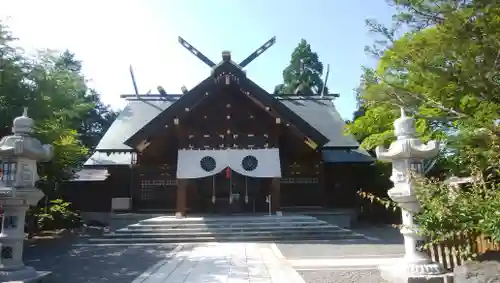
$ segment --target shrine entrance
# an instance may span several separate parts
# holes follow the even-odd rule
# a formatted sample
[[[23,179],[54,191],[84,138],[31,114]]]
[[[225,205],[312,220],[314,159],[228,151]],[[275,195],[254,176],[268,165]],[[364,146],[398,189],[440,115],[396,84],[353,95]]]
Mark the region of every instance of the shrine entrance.
[[[207,178],[211,180],[212,185],[209,189],[205,186],[203,194],[205,197],[205,202],[208,202],[206,212],[217,214],[231,214],[250,213],[258,211],[259,203],[259,179],[245,176],[238,173],[228,168],[219,173]],[[265,198],[261,201],[265,201]]]
[[[196,212],[203,213],[220,214],[229,215],[234,214],[257,213],[267,213],[269,208],[266,199],[270,192],[271,182],[269,178],[259,178],[244,176],[230,169],[226,169],[221,172],[212,176],[202,178],[197,180],[195,188],[198,196],[196,207]]]
[[[279,150],[275,148],[269,149],[237,149],[215,150],[197,150],[187,149],[179,150],[178,158],[177,175],[178,179],[194,179],[196,184],[191,189],[197,197],[190,201],[191,210],[205,213],[222,214],[237,214],[269,211],[269,207],[265,205],[266,197],[270,193],[271,179],[279,179],[281,172]],[[184,195],[181,195],[179,210],[182,211]]]

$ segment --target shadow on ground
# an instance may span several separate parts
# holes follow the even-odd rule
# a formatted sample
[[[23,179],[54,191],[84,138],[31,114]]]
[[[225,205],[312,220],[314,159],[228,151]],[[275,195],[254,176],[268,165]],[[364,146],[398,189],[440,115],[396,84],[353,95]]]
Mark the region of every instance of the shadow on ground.
[[[231,273],[231,279],[247,281],[249,274],[245,259],[241,254],[237,260],[242,262],[228,262],[226,254],[216,254],[206,257],[192,257],[189,252],[193,249],[204,249],[203,245],[199,247],[188,245],[183,246],[182,250],[171,258],[166,259],[166,255],[176,246],[170,245],[146,246],[142,245],[126,246],[108,246],[104,247],[92,246],[75,247],[67,242],[52,246],[35,246],[27,249],[25,253],[25,263],[39,270],[49,270],[53,272],[51,283],[129,283],[137,283],[142,282],[150,276],[156,279],[164,279],[175,270],[175,274],[182,277],[169,277],[167,281],[171,283],[188,281],[193,282],[227,282],[229,269]],[[265,273],[252,275],[259,278],[266,277]],[[145,270],[154,274],[144,275]]]
[[[70,238],[48,243],[42,243],[34,244],[25,248],[24,256],[25,264],[34,267],[38,270],[45,271],[53,271],[51,283],[98,283],[102,282],[111,283],[129,283],[149,268],[167,257],[168,253],[174,249],[175,245],[141,246],[134,245],[126,246],[73,246],[79,240],[75,237]]]

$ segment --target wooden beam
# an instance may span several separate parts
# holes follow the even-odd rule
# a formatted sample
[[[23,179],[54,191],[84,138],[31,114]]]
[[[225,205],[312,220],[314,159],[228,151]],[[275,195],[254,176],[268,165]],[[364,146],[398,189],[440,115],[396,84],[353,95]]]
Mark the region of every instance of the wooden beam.
[[[136,147],[136,149],[140,152],[144,151],[151,143],[152,142],[148,142],[147,139],[145,139],[141,141]]]
[[[313,142],[310,138],[297,128],[294,124],[290,123],[290,121],[285,121],[287,126],[293,133],[302,138],[304,138],[304,142],[309,141],[307,142],[312,142],[310,145],[307,143],[312,149],[314,145],[317,147],[317,144]],[[278,118],[283,119],[277,113],[273,112],[273,111],[270,107],[265,105],[255,98],[248,92],[246,92],[242,90],[247,96],[247,97],[260,107],[265,110],[272,116],[275,118]]]
[[[182,217],[186,216],[187,204],[187,192],[188,180],[186,179],[178,179],[177,181],[176,208],[176,212],[175,216],[178,218],[182,218]]]
[[[271,182],[271,208],[272,212],[279,214],[281,213],[281,178],[273,178]]]

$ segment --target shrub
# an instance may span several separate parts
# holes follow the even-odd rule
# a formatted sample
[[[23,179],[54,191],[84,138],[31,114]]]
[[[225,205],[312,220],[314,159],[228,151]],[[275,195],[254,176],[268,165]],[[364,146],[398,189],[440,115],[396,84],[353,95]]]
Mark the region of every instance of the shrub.
[[[500,148],[498,127],[487,130],[482,129],[473,133],[480,133],[475,138],[487,143],[488,147],[479,148],[473,144],[469,146],[466,144],[460,148],[460,153],[453,156],[454,161],[464,165],[465,172],[475,181],[452,193],[449,186],[442,180],[417,176],[413,178],[415,192],[423,211],[415,215],[415,220],[420,226],[422,235],[430,237],[432,243],[436,243],[451,239],[458,234],[476,235],[480,234],[490,238],[495,242],[500,242],[500,186],[499,182],[500,170]],[[396,210],[398,204],[388,198],[382,198],[366,192],[359,192],[360,196],[382,205],[389,209]]]
[[[57,199],[49,202],[49,206],[46,210],[46,212],[44,208],[38,208],[35,214],[35,218],[39,229],[44,230],[67,229],[71,229],[81,227],[83,223],[81,217],[76,213],[70,210],[70,203],[65,201],[61,199]]]

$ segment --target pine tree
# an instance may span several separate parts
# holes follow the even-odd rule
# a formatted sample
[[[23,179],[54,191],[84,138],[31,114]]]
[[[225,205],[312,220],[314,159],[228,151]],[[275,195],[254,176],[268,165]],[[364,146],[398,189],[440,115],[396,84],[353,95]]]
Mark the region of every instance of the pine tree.
[[[323,63],[319,61],[319,57],[317,53],[312,51],[310,44],[303,38],[292,53],[290,63],[283,72],[283,83],[276,86],[273,94],[282,96],[291,95],[300,95],[307,96],[320,94],[323,90],[324,94],[328,94],[328,90],[326,87],[323,89],[324,83],[322,77],[324,68]]]

